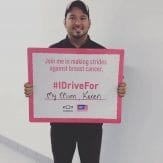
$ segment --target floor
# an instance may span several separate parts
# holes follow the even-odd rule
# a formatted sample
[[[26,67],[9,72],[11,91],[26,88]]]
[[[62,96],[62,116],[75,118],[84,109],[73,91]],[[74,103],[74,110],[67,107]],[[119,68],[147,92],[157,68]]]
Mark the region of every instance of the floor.
[[[0,143],[0,163],[38,163],[37,161],[24,155],[24,154],[17,151],[4,144]]]
[[[39,153],[33,151],[23,146],[18,144],[11,140],[10,140],[7,138],[0,135],[0,163],[53,163],[53,159],[52,161],[51,159],[39,154]],[[77,163],[81,162],[78,160],[80,160],[78,155],[78,151],[76,150],[74,154],[73,163]]]
[[[0,135],[0,163],[53,163],[53,160],[39,153],[20,144],[19,144],[12,140],[4,136]]]

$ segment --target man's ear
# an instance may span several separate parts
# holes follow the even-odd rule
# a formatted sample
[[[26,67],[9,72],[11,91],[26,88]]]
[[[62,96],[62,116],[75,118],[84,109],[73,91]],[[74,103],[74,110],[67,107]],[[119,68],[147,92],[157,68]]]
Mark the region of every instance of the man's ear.
[[[89,29],[91,25],[91,19],[87,20],[89,21]]]
[[[66,19],[64,19],[63,22],[64,26],[66,26]]]

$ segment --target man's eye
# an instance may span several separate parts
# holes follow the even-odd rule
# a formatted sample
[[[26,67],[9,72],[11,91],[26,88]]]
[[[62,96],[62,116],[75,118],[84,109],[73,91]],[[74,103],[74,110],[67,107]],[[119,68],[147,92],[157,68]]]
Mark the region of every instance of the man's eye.
[[[86,20],[86,17],[82,17],[81,20]]]
[[[70,17],[69,19],[74,20],[75,18],[74,17]]]

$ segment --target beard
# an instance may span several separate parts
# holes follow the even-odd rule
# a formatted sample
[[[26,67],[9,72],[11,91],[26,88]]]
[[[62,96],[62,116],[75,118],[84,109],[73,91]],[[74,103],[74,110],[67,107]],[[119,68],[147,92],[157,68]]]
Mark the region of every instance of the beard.
[[[84,38],[86,34],[87,36],[89,28],[87,28],[76,25],[77,26],[70,27],[72,28],[67,28],[68,35],[73,38],[76,39],[81,39],[83,36]]]
[[[84,37],[88,34],[88,30],[83,32],[77,31],[74,32],[76,33],[71,32],[73,33],[69,33],[71,37],[73,37],[75,39],[80,39]]]
[[[84,36],[88,34],[86,33],[88,32],[84,33],[80,35],[71,35],[71,37],[73,37],[75,39],[80,39],[84,37]]]

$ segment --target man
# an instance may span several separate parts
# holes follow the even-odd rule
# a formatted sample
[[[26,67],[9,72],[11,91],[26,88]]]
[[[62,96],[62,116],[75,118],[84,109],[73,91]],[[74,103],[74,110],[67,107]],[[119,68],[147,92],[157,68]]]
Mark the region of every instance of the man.
[[[99,163],[100,155],[101,144],[102,134],[102,124],[100,123],[61,123],[51,123],[51,138],[52,150],[54,158],[54,163],[71,163],[76,146],[77,144],[81,163]],[[104,48],[104,47],[95,42],[91,40],[88,34],[88,31],[90,27],[91,23],[89,15],[89,10],[86,4],[79,0],[75,0],[67,6],[65,14],[64,25],[67,31],[67,35],[66,38],[57,43],[50,46],[50,48]],[[118,87],[117,92],[119,96],[124,97],[126,90],[126,85],[123,81]],[[31,83],[25,83],[24,87],[26,97],[31,96],[33,91]]]

